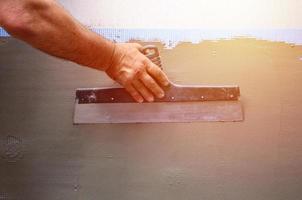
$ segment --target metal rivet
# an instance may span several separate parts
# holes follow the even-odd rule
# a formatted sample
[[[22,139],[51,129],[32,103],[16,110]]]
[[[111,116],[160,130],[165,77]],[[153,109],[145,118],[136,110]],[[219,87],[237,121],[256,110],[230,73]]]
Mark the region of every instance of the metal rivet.
[[[111,97],[111,100],[114,101],[114,99],[115,98]]]
[[[176,97],[171,97],[172,100],[176,99],[174,98]]]
[[[230,94],[230,98],[233,98],[235,96],[232,94]]]

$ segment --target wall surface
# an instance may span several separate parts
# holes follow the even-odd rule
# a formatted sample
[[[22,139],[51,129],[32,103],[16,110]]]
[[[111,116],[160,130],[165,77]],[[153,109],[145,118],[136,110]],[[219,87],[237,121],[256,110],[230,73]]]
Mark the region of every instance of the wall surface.
[[[301,200],[302,170],[302,123],[302,95],[300,85],[302,85],[302,47],[283,43],[246,39],[211,41],[204,41],[199,44],[183,43],[170,50],[159,44],[165,72],[172,81],[181,84],[236,84],[240,85],[246,121],[238,123],[195,123],[121,124],[73,125],[74,93],[77,87],[95,87],[112,86],[113,82],[100,72],[82,67],[72,63],[48,56],[13,38],[0,39],[0,178],[0,199],[8,200],[23,199],[40,200],[65,199],[117,199],[134,200],[139,199],[152,200],[156,199],[195,200],[205,199],[246,200]],[[62,4],[77,18],[85,24],[95,28],[99,27],[108,38],[120,41],[136,36],[143,39],[151,39],[159,36],[173,43],[174,39],[182,41],[184,36],[199,39],[229,35],[228,31],[208,32],[204,35],[200,32],[164,31],[154,32],[156,28],[205,28],[209,29],[238,28],[302,29],[301,0],[234,1],[197,1],[167,0],[163,1],[115,0],[108,1],[86,0],[61,0]],[[258,36],[290,37],[284,41],[298,41],[302,32],[257,32]],[[138,30],[151,27],[152,32]],[[0,29],[0,35],[6,34]],[[133,32],[128,29],[137,28]]]
[[[103,0],[100,1],[96,0],[59,0],[74,16],[87,25],[96,27],[125,28],[220,28],[272,28],[277,29],[302,28],[302,1],[298,0],[232,0],[228,1],[220,0],[153,0],[146,1],[136,0],[113,0],[109,1]]]
[[[163,49],[159,44],[164,69],[171,81],[181,84],[240,84],[241,98],[245,114],[245,122],[233,123],[173,123],[73,125],[74,94],[77,87],[97,87],[112,86],[112,82],[103,73],[48,56],[11,37],[0,42],[0,171],[0,199],[7,200],[57,200],[93,200],[97,199],[150,200],[159,199],[188,200],[215,199],[232,200],[300,200],[302,195],[302,133],[302,94],[300,86],[302,85],[302,46],[294,46],[282,43],[244,39],[217,41],[205,41],[199,44],[182,43],[172,50]]]

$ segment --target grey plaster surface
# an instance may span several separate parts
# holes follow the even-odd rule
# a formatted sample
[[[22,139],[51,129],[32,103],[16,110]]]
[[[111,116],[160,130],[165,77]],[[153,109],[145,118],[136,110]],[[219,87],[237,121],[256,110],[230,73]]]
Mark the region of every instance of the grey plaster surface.
[[[234,42],[228,51],[219,51],[220,43],[208,44],[207,48],[199,47],[202,55],[208,55],[204,52],[216,49],[215,56],[209,59],[198,54],[194,45],[186,44],[176,49],[162,52],[163,62],[169,77],[179,83],[206,83],[240,84],[246,117],[243,123],[178,123],[144,124],[106,124],[74,126],[72,122],[74,103],[74,92],[77,87],[88,87],[109,86],[113,83],[102,73],[65,61],[48,56],[14,39],[7,39],[7,43],[0,43],[0,95],[0,199],[46,200],[51,199],[74,200],[78,199],[83,200],[107,199],[140,200],[171,199],[176,200],[199,200],[203,199],[216,200],[297,200],[302,198],[302,123],[301,92],[294,89],[297,84],[302,83],[302,63],[298,58],[289,65],[293,68],[287,69],[272,60],[274,45],[267,55],[262,48],[273,44],[263,42],[254,46],[247,41],[241,58],[231,57],[242,44]],[[196,52],[186,56],[179,56],[192,48]],[[215,59],[222,59],[223,65],[214,64]],[[253,59],[263,62],[258,65],[250,64]],[[253,57],[254,50],[263,56],[259,58]],[[282,48],[290,50],[290,46],[281,44]],[[228,59],[218,56],[226,53]],[[229,44],[225,41],[221,46]],[[298,54],[301,49],[294,51]],[[282,98],[283,93],[287,98]]]

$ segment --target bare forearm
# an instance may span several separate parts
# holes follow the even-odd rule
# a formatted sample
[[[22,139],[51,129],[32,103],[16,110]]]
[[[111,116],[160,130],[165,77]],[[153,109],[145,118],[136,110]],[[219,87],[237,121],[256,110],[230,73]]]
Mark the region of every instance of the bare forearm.
[[[14,36],[47,53],[55,56],[73,61],[79,64],[98,69],[103,70],[107,69],[111,62],[111,58],[114,48],[114,44],[98,35],[88,30],[79,23],[60,6],[55,1],[49,0],[1,0],[1,10],[2,16],[0,16],[2,25],[8,32]]]
[[[106,71],[107,75],[122,85],[132,96],[136,101],[141,102],[145,100],[149,101],[153,101],[155,97],[160,98],[164,96],[163,86],[167,86],[169,83],[168,79],[161,69],[149,60],[141,51],[141,45],[133,43],[125,44],[115,44],[90,31],[85,28],[72,17],[59,5],[53,0],[0,0],[0,26],[2,26],[12,35],[51,55],[70,60],[83,65],[93,68]]]

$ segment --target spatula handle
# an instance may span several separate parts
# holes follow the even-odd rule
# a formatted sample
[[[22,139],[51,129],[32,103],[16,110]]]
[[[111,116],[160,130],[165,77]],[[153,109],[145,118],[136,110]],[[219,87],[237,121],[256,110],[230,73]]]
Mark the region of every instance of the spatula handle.
[[[160,57],[158,48],[154,45],[147,45],[145,46],[141,49],[141,52],[148,57],[151,61],[162,69],[163,69],[162,66],[161,59]]]

